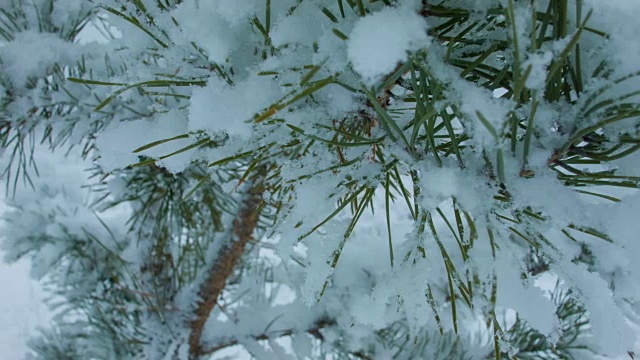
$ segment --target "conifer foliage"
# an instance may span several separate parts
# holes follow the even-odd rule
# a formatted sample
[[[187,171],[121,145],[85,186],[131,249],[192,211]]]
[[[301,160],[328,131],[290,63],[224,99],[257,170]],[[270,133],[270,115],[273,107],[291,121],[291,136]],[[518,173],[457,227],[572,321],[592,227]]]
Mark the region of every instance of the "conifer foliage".
[[[636,27],[640,6],[636,1],[553,0],[0,0],[0,163],[10,207],[1,226],[6,261],[30,257],[33,275],[49,288],[55,321],[29,341],[33,359],[220,359],[226,355],[261,359],[594,359],[632,356],[640,307],[640,222],[640,47]],[[64,166],[49,159],[45,149],[84,158],[82,165]],[[101,42],[86,40],[90,31],[100,31]]]

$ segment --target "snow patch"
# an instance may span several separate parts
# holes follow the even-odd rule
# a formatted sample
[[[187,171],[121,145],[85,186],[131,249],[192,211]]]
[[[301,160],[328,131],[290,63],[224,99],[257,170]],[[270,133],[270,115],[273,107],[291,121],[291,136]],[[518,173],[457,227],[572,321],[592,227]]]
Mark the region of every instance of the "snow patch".
[[[424,18],[413,12],[400,8],[386,8],[376,13],[367,16],[357,21],[349,37],[347,55],[355,70],[369,86],[380,80],[383,76],[392,72],[398,64],[406,60],[410,51],[415,51],[427,46],[430,42],[427,33],[427,24]]]

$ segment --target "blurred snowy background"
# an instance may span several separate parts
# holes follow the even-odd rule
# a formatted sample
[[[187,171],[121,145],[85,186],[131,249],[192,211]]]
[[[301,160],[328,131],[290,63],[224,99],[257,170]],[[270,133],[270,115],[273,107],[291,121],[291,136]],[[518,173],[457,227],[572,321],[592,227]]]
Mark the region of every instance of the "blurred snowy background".
[[[46,294],[42,284],[30,277],[30,261],[27,257],[11,265],[4,263],[4,253],[0,248],[0,359],[7,360],[14,360],[23,359],[28,349],[27,344],[29,337],[37,334],[37,328],[46,326],[50,319],[51,315],[45,302]],[[34,156],[37,166],[42,162],[48,163],[60,168],[71,167],[76,167],[83,162],[75,157],[65,157],[63,151],[53,154],[45,147],[37,147]],[[102,41],[106,40],[98,23],[88,25],[83,31],[81,42]],[[0,215],[1,222],[2,215],[7,209],[5,201],[7,194],[4,187],[6,179],[2,177],[3,166],[0,170]],[[3,154],[0,150],[0,164],[4,164],[9,154]],[[0,226],[0,244],[5,239]]]
[[[46,307],[43,302],[43,291],[41,285],[29,277],[29,260],[23,260],[10,266],[0,261],[0,357],[7,360],[22,359],[27,349],[26,342],[30,335],[34,334],[37,327],[46,325],[50,316]],[[4,205],[0,203],[0,211],[4,211]]]

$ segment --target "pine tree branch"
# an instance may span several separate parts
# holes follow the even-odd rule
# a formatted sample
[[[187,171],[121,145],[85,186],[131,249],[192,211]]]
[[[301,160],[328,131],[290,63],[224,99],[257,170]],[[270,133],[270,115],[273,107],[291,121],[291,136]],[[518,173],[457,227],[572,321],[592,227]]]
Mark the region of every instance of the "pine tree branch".
[[[249,335],[250,338],[256,341],[261,341],[290,336],[297,334],[306,333],[321,341],[325,340],[324,336],[322,335],[321,330],[328,327],[336,325],[336,321],[332,319],[320,319],[315,322],[313,326],[303,331],[297,331],[293,329],[288,329],[262,333],[257,335]],[[210,355],[216,352],[229,347],[239,345],[240,343],[238,339],[230,339],[228,340],[224,340],[209,348],[201,351],[201,355]],[[357,351],[353,352],[348,353],[358,359],[369,360],[373,359],[363,351]]]
[[[189,353],[191,359],[197,359],[207,353],[202,349],[201,340],[205,324],[225,287],[227,280],[232,274],[244,252],[246,244],[253,239],[253,232],[257,226],[259,209],[262,202],[262,195],[264,188],[261,179],[254,179],[248,186],[244,199],[234,220],[229,234],[230,238],[225,246],[219,251],[216,259],[210,268],[198,293],[200,300],[194,314],[194,318],[189,324],[191,331],[189,339]],[[260,172],[257,177],[262,179],[264,173]]]
[[[250,338],[257,341],[277,338],[291,336],[297,333],[307,333],[320,340],[324,340],[324,336],[320,332],[322,329],[336,324],[334,320],[321,319],[315,322],[313,326],[303,331],[297,331],[293,329],[288,329],[262,333],[257,335],[251,335]],[[230,339],[228,340],[222,341],[215,345],[205,350],[202,350],[202,355],[209,355],[226,348],[240,344],[238,339]]]

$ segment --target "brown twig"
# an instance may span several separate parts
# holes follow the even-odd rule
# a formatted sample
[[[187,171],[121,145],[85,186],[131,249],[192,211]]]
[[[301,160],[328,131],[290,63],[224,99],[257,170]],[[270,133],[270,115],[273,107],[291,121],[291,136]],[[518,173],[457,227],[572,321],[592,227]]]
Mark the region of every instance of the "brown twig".
[[[216,259],[210,268],[198,294],[201,299],[194,313],[194,318],[189,324],[191,331],[189,339],[189,351],[191,359],[197,359],[204,355],[201,342],[204,326],[225,287],[228,278],[232,275],[236,265],[244,253],[245,245],[253,239],[253,233],[257,225],[259,208],[262,201],[263,185],[260,180],[255,180],[249,185],[244,199],[232,224],[229,234],[230,238],[218,253]]]

